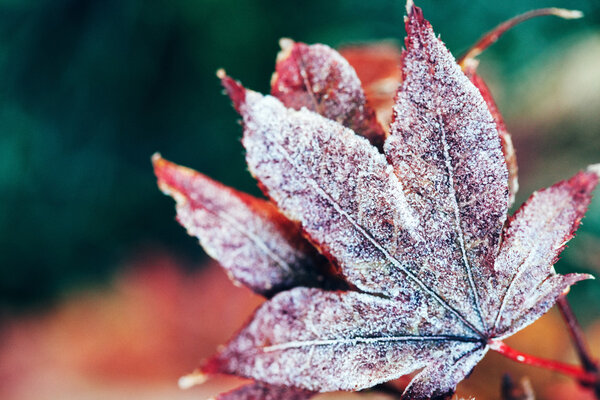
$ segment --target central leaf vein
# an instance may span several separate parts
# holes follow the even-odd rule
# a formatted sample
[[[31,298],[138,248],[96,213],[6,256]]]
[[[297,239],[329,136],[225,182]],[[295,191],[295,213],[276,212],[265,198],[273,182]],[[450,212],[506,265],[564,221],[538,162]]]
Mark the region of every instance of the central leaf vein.
[[[265,352],[270,352],[286,350],[295,348],[337,345],[343,344],[356,345],[361,343],[368,344],[373,344],[391,342],[405,342],[409,341],[422,342],[448,342],[453,341],[475,343],[479,342],[479,339],[467,337],[448,335],[422,336],[415,335],[404,335],[400,336],[376,337],[360,337],[344,339],[345,338],[307,340],[301,341],[292,341],[284,343],[267,346],[262,349]]]
[[[462,226],[462,222],[460,214],[459,203],[455,187],[456,182],[455,181],[454,169],[451,162],[451,158],[449,150],[450,147],[447,140],[446,133],[443,126],[443,121],[441,115],[438,115],[438,121],[443,151],[445,165],[448,173],[450,196],[452,199],[452,204],[455,220],[455,228],[458,234],[458,239],[462,261],[466,271],[470,288],[475,301],[476,310],[485,332],[487,332],[487,326],[484,320],[480,305],[478,296],[473,277],[471,264],[468,260],[465,247],[464,232]]]

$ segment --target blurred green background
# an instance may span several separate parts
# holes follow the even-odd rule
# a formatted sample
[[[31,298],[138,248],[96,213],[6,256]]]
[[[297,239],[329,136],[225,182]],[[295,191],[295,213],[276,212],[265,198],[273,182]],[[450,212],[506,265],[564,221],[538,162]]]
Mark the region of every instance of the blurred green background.
[[[245,168],[238,119],[214,74],[219,66],[251,88],[267,92],[280,37],[336,45],[385,39],[403,40],[403,1],[314,0],[306,1],[258,0],[151,1],[133,0],[0,0],[0,310],[18,310],[50,304],[66,291],[106,282],[128,257],[147,248],[160,247],[177,256],[185,266],[199,263],[206,255],[174,220],[173,201],[157,191],[149,157],[158,150],[167,159],[196,169],[238,189],[259,193]],[[596,0],[417,1],[455,56],[468,48],[480,35],[502,21],[532,8],[552,6],[581,9],[587,15],[583,20],[567,21],[547,17],[527,22],[507,34],[481,57],[481,73],[488,79],[514,137],[521,168],[522,189],[517,201],[522,202],[533,190],[567,177],[590,162],[600,162],[600,3]],[[582,232],[558,268],[600,272],[600,200],[596,198]],[[586,284],[574,295],[581,301],[600,303],[598,283]]]

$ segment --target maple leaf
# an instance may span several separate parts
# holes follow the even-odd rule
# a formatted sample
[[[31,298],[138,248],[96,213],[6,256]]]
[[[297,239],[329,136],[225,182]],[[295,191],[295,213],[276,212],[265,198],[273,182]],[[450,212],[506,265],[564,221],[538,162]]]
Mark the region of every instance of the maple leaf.
[[[506,162],[508,173],[509,201],[509,206],[513,205],[518,189],[518,169],[516,155],[511,136],[507,129],[503,119],[493,99],[490,91],[484,81],[476,72],[476,64],[468,63],[463,68],[463,70],[472,83],[478,88],[496,124],[496,128],[501,142],[502,151]]]
[[[596,166],[534,194],[511,218],[507,218],[508,205],[515,191],[516,163],[507,131],[486,87],[472,71],[463,71],[416,7],[409,0],[406,21],[407,36],[401,62],[401,84],[396,95],[389,135],[381,128],[351,65],[330,47],[283,41],[272,84],[272,97],[248,90],[221,71],[217,73],[243,120],[247,164],[272,203],[246,196],[156,157],[155,166],[161,189],[177,198],[179,220],[236,279],[260,292],[278,293],[259,308],[249,323],[199,370],[204,374],[227,373],[251,378],[259,382],[231,396],[242,399],[244,391],[276,393],[283,387],[291,388],[284,398],[293,398],[297,393],[363,389],[420,370],[405,390],[404,398],[419,399],[442,396],[452,391],[490,349],[501,351],[504,339],[541,317],[572,284],[591,276],[583,274],[558,275],[552,268],[567,241],[573,237],[599,179]],[[301,234],[336,266],[349,287],[332,292],[328,277],[315,273],[314,260]],[[281,263],[273,263],[271,253],[288,260],[285,284],[280,285]],[[309,288],[299,276],[319,276]],[[280,255],[274,243],[283,243],[287,252]]]
[[[320,270],[328,263],[302,236],[300,226],[290,221],[281,214],[273,204],[227,187],[193,170],[173,164],[157,154],[152,157],[161,190],[175,199],[177,203],[177,218],[190,234],[199,238],[201,244],[208,254],[219,261],[233,281],[247,286],[257,293],[267,296],[282,290],[296,286],[323,286],[325,278]]]

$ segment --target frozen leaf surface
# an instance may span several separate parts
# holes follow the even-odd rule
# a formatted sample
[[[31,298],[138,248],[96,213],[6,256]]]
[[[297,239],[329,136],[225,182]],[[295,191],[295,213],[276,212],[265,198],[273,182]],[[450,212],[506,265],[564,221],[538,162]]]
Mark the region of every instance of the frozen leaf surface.
[[[511,136],[507,129],[503,119],[488,87],[480,75],[476,73],[476,61],[472,61],[471,63],[467,63],[463,69],[465,73],[471,81],[479,90],[495,122],[501,142],[502,149],[505,159],[508,171],[509,201],[509,206],[513,204],[518,190],[518,169],[516,155]]]
[[[428,365],[433,365],[437,368],[447,364],[445,360],[471,359],[474,352],[477,360],[483,355],[484,350],[478,340],[450,313],[441,313],[433,300],[426,298],[420,299],[415,298],[400,302],[356,292],[325,292],[318,289],[297,288],[279,294],[259,309],[251,322],[227,345],[226,349],[205,366],[204,372],[218,371],[245,375],[274,384],[296,386],[318,391],[357,390],[396,378]]]
[[[482,319],[476,285],[481,278],[481,271],[492,268],[493,260],[508,206],[507,172],[495,123],[479,91],[472,85],[443,44],[436,36],[428,22],[424,20],[420,9],[412,8],[406,23],[407,33],[406,48],[403,54],[403,80],[394,109],[395,116],[391,126],[391,134],[385,145],[385,152],[397,175],[404,184],[409,204],[417,212],[427,240],[416,249],[420,262],[417,274],[437,288],[443,298],[465,316],[485,334],[487,327]]]
[[[417,371],[403,396],[412,400],[443,397],[465,378],[489,349],[499,350],[498,343],[541,316],[569,286],[590,276],[580,274],[558,275],[552,267],[565,244],[572,236],[588,205],[598,179],[597,166],[537,193],[506,223],[510,195],[507,144],[503,139],[503,125],[489,94],[463,72],[418,9],[409,0],[406,26],[408,34],[402,56],[402,77],[395,104],[393,121],[381,154],[351,117],[360,95],[352,95],[348,106],[325,105],[353,84],[354,71],[329,48],[285,42],[273,83],[273,97],[251,91],[219,71],[222,82],[243,120],[245,156],[251,173],[288,222],[298,224],[311,243],[337,267],[349,285],[348,290],[332,292],[317,288],[297,287],[277,294],[258,309],[250,322],[201,368],[202,372],[235,374],[280,387],[301,388],[310,391],[360,390]]]
[[[494,327],[494,334],[498,336],[509,336],[536,320],[552,306],[559,295],[572,284],[589,276],[580,274],[560,275],[555,273],[553,266],[566,244],[574,235],[591,199],[591,193],[598,182],[598,176],[592,170],[580,172],[568,180],[560,182],[546,189],[534,193],[509,221],[503,236],[503,241],[495,263],[495,273],[486,292],[486,309],[496,311],[486,316],[490,326]]]
[[[173,164],[155,154],[153,161],[160,189],[175,199],[177,204],[177,219],[187,229],[189,234],[198,238],[208,254],[220,262],[232,279],[247,286],[259,294],[269,295],[290,287],[301,285],[322,285],[322,277],[318,271],[324,260],[301,235],[300,227],[287,219],[270,203],[227,187],[193,170]]]
[[[406,252],[405,243],[414,241],[418,222],[407,205],[402,186],[383,156],[367,141],[341,125],[305,109],[298,111],[287,109],[276,99],[248,91],[242,111],[245,127],[243,143],[247,150],[247,159],[250,170],[260,181],[265,190],[289,219],[302,223],[303,228],[313,242],[339,265],[347,280],[365,291],[398,296],[403,289],[396,284],[402,277],[403,264],[395,258]]]
[[[581,11],[556,8],[551,7],[532,10],[516,16],[500,24],[484,35],[460,58],[459,63],[462,67],[465,73],[473,83],[480,91],[487,104],[490,111],[496,123],[502,144],[502,149],[506,159],[509,175],[510,205],[514,202],[515,195],[518,189],[518,184],[516,156],[510,135],[487,86],[483,80],[476,72],[479,61],[475,58],[488,47],[494,43],[505,33],[517,25],[525,21],[536,17],[553,15],[565,19],[575,19],[580,18],[584,15]]]
[[[427,398],[451,392],[488,350],[491,342],[514,332],[543,314],[565,288],[588,275],[556,275],[551,266],[560,249],[555,242],[569,239],[589,201],[589,194],[598,180],[593,172],[580,173],[562,190],[547,189],[550,198],[566,209],[550,215],[544,207],[518,213],[506,232],[498,258],[500,239],[508,208],[508,174],[497,124],[481,92],[465,75],[416,7],[410,7],[406,24],[408,36],[403,57],[403,79],[394,110],[395,116],[383,155],[351,129],[305,108],[294,110],[275,98],[247,90],[230,78],[222,76],[224,84],[242,116],[249,169],[286,217],[300,223],[311,241],[338,266],[347,280],[365,293],[348,292],[330,293],[315,289],[298,288],[281,293],[259,309],[251,322],[218,354],[204,365],[204,371],[236,374],[278,385],[287,385],[316,391],[357,390],[421,369],[406,390],[406,398]],[[518,246],[515,231],[525,239],[533,233],[548,235],[546,246],[530,254],[531,246]],[[552,224],[559,223],[567,233],[557,235]],[[526,278],[528,291],[518,289],[521,277]],[[536,220],[551,220],[546,226]]]
[[[294,42],[289,39],[282,39],[280,43],[282,49],[277,58],[276,71],[272,79],[272,95],[276,97],[287,107],[299,110],[304,107],[350,128],[369,139],[374,145],[381,147],[385,139],[385,132],[377,120],[375,112],[368,104],[359,79],[355,71],[345,59],[336,50],[321,44],[310,45]]]
[[[398,47],[388,42],[379,42],[379,43],[345,47],[340,49],[340,53],[350,64],[355,70],[361,82],[369,104],[373,107],[381,124],[387,129],[392,120],[392,114],[395,96],[402,81],[402,57]],[[480,75],[476,73],[478,60],[468,59],[462,66],[463,71],[475,86],[479,89],[496,124],[509,174],[509,206],[513,204],[518,188],[518,169],[516,155],[511,136],[507,129],[503,119],[488,87]]]

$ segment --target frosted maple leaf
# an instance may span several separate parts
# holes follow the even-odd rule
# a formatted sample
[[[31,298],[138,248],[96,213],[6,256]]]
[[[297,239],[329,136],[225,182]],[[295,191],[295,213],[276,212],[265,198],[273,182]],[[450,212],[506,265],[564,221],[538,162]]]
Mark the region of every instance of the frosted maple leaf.
[[[371,106],[355,70],[338,52],[324,45],[308,45],[283,39],[269,97],[249,90],[220,71],[219,77],[243,120],[247,167],[270,200],[262,200],[224,186],[199,173],[171,163],[156,155],[153,160],[161,189],[176,199],[178,220],[226,270],[232,279],[270,298],[256,312],[248,324],[199,369],[204,374],[223,373],[252,378],[256,383],[220,397],[224,399],[263,398],[305,399],[315,392],[364,389],[419,370],[403,393],[406,398],[418,399],[446,395],[465,377],[490,349],[500,349],[503,339],[524,328],[545,313],[569,286],[591,276],[582,274],[557,275],[553,267],[566,242],[573,237],[598,181],[597,166],[536,193],[508,219],[507,210],[516,190],[516,163],[509,135],[485,85],[471,65],[462,70],[418,9],[408,2],[407,34],[390,127],[381,125],[381,114]]]

